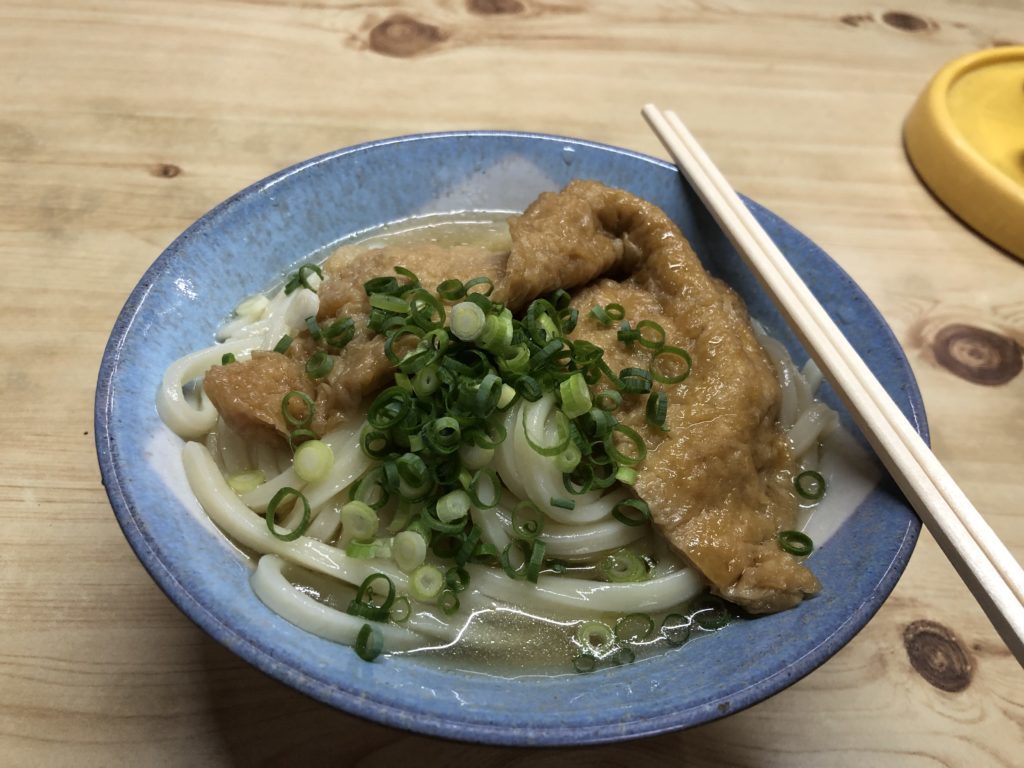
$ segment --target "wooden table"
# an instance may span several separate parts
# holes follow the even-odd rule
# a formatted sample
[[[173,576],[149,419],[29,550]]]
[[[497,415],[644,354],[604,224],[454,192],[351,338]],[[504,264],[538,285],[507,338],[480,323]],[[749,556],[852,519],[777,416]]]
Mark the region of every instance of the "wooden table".
[[[395,731],[332,710],[264,677],[202,634],[155,587],[122,538],[100,484],[92,435],[94,383],[104,341],[128,292],[152,260],[189,223],[229,194],[277,169],[322,151],[377,137],[440,129],[503,128],[565,133],[663,155],[637,112],[646,100],[679,110],[737,187],[779,213],[822,245],[865,288],[900,337],[924,392],[936,452],[1018,557],[1024,556],[1024,376],[1018,375],[1024,332],[1024,266],[964,228],[923,189],[904,159],[899,128],[915,96],[943,62],[976,49],[1024,41],[1024,5],[1006,1],[903,0],[896,8],[837,2],[627,2],[565,0],[394,0],[378,4],[323,0],[120,0],[0,1],[0,209],[2,390],[0,468],[0,764],[288,764],[310,759],[391,767],[403,760],[469,765],[614,764],[658,759],[695,765],[1020,766],[1024,720],[1024,677],[929,536],[923,535],[904,578],[874,620],[838,656],[785,692],[740,714],[691,731],[601,748],[527,753],[449,743]]]

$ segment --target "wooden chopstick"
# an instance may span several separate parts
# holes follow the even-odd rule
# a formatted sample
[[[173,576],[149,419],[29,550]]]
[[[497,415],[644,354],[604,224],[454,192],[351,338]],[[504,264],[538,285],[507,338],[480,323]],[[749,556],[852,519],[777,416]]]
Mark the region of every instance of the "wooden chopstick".
[[[974,595],[1018,661],[1024,664],[1024,570],[960,489],[792,267],[674,112],[662,112],[649,103],[641,112],[714,217],[758,278],[850,411],[886,467]]]

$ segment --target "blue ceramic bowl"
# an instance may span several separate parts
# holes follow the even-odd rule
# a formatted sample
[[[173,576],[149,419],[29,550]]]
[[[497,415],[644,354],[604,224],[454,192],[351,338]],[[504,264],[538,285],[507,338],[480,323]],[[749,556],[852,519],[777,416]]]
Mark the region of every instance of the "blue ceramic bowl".
[[[682,728],[712,720],[767,698],[815,669],[849,641],[886,599],[906,565],[921,524],[888,478],[879,483],[833,538],[812,556],[812,567],[823,583],[823,593],[794,610],[729,626],[715,636],[633,664],[590,674],[510,679],[438,669],[414,658],[384,658],[367,665],[350,650],[304,632],[269,611],[253,594],[248,582],[250,567],[213,527],[192,497],[179,464],[181,441],[162,426],[153,398],[167,364],[185,353],[210,344],[216,327],[241,298],[264,288],[273,277],[351,234],[414,215],[472,209],[521,210],[542,190],[556,190],[574,178],[593,178],[631,191],[659,205],[680,225],[709,269],[735,286],[753,312],[801,363],[807,357],[725,238],[672,165],[633,152],[569,138],[521,133],[468,132],[415,136],[379,141],[330,153],[275,174],[232,197],[198,220],[154,262],[131,294],[114,327],[100,368],[95,411],[99,463],[112,507],[131,546],[154,579],[181,610],[223,645],[271,676],[339,709],[393,726],[448,738],[512,745],[552,745],[609,742]],[[822,250],[773,214],[751,202],[750,207],[917,428],[926,433],[921,397],[902,351],[887,325],[860,289]]]

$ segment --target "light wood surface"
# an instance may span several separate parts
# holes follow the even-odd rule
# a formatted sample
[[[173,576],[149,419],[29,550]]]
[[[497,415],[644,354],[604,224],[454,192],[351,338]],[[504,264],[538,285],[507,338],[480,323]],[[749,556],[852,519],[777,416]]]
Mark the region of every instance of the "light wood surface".
[[[68,1],[0,0],[0,394],[0,765],[153,765],[296,764],[315,759],[335,764],[614,765],[654,759],[669,765],[1019,766],[1024,729],[1024,676],[931,539],[924,535],[897,590],[867,627],[826,665],[767,702],[708,726],[610,747],[526,752],[443,742],[378,726],[326,708],[252,670],[194,627],[153,584],[120,534],[99,480],[93,443],[92,402],[102,347],[122,303],[146,267],[181,230],[223,198],[272,171],[318,153],[371,138],[438,129],[510,128],[576,135],[665,156],[638,113],[647,101],[678,110],[733,184],[817,240],[865,288],[903,343],[923,392],[936,453],[1018,559],[1024,557],[1024,375],[1013,375],[1024,339],[1024,265],[967,231],[920,186],[901,151],[900,123],[931,74],[952,57],[995,44],[1024,43],[1024,6],[1015,0],[969,2],[906,0],[896,8],[825,1],[625,2],[570,0],[413,0],[386,3],[165,0]]]

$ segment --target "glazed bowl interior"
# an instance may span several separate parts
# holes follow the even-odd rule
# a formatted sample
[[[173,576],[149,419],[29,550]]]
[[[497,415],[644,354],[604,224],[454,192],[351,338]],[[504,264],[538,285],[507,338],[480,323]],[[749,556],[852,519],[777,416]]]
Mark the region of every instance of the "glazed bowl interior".
[[[365,664],[349,649],[302,631],[264,607],[247,583],[252,566],[210,523],[189,490],[180,461],[181,441],[159,421],[153,400],[165,368],[180,355],[211,344],[214,331],[241,298],[261,290],[298,263],[323,256],[331,244],[382,224],[428,214],[469,210],[520,211],[542,191],[559,189],[574,178],[591,178],[626,189],[659,205],[679,224],[710,271],[731,283],[752,312],[800,363],[808,358],[717,226],[670,164],[632,152],[569,138],[531,134],[470,132],[403,137],[344,149],[289,168],[237,194],[197,221],[156,260],[129,298],[113,330],[100,371],[96,405],[96,436],[101,470],[115,514],[136,554],[167,595],[205,631],[243,658],[280,681],[347,712],[401,728],[470,741],[522,745],[578,744],[615,741],[699,724],[756,703],[810,672],[843,646],[876,612],[903,571],[919,532],[919,521],[884,472],[836,534],[808,560],[824,586],[820,595],[789,612],[734,623],[712,636],[631,664],[587,674],[506,677],[442,668],[416,657],[386,657]],[[750,207],[918,429],[927,432],[919,393],[899,344],[865,295],[825,253],[779,218],[752,202]],[[856,430],[826,385],[823,394],[858,438]]]

